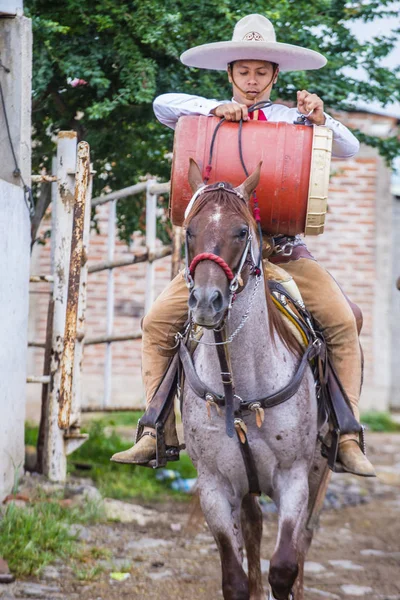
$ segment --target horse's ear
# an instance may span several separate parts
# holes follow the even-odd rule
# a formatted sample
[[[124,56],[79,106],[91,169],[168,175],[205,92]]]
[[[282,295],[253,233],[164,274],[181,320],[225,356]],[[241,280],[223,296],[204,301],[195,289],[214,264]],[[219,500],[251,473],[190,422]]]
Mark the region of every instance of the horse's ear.
[[[204,184],[202,176],[200,169],[198,165],[194,159],[190,158],[190,163],[188,175],[188,179],[193,193],[197,191],[199,187],[203,186]]]
[[[238,192],[244,196],[247,203],[250,198],[252,193],[256,188],[259,183],[262,161],[260,161],[258,165],[251,175],[242,183],[239,187],[235,188]]]

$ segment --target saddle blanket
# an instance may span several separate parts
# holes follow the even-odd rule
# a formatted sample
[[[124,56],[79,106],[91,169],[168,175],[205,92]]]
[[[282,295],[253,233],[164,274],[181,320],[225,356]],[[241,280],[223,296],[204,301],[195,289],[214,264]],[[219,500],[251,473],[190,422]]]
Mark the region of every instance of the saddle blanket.
[[[292,276],[281,267],[266,260],[263,261],[264,270],[264,274],[270,286],[270,295],[275,305],[280,312],[285,325],[304,348],[308,345],[309,338],[305,332],[309,330],[309,326],[304,320],[302,316],[298,311],[295,303],[304,308],[304,303],[299,289]],[[280,284],[291,298],[285,296],[274,289],[274,283]]]

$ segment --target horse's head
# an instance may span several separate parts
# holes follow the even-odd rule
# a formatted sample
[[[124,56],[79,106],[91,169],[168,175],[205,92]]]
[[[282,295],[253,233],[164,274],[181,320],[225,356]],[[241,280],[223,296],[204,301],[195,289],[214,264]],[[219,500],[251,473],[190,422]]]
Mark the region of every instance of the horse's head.
[[[240,271],[249,251],[252,239],[255,239],[255,222],[249,209],[249,200],[259,181],[261,164],[239,187],[234,188],[228,183],[220,183],[204,186],[200,170],[197,164],[191,159],[189,171],[189,181],[194,195],[184,225],[186,229],[186,243],[187,277],[190,283],[189,307],[194,321],[199,325],[209,328],[214,328],[220,324],[229,306],[234,289],[240,282]]]

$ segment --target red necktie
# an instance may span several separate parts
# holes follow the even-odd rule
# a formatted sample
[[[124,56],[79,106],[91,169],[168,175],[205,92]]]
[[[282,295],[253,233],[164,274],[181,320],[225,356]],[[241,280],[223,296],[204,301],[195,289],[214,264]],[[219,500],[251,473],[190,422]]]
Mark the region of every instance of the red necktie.
[[[249,113],[250,120],[255,120],[266,121],[268,120],[262,110],[256,110],[256,111]]]

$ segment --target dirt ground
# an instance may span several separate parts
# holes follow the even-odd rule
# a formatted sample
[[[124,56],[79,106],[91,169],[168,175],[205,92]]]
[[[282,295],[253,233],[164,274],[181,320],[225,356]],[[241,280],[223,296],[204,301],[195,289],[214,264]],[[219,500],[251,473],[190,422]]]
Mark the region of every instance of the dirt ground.
[[[203,521],[188,527],[191,505],[183,503],[171,503],[166,505],[146,505],[146,509],[156,509],[159,521],[140,525],[132,523],[108,523],[83,528],[82,535],[85,544],[109,549],[112,555],[111,559],[104,562],[104,571],[92,582],[78,581],[67,564],[58,564],[47,570],[41,580],[21,581],[7,587],[0,585],[0,598],[11,600],[15,598],[30,598],[82,600],[136,600],[148,598],[156,600],[209,600],[221,597],[219,556],[212,537]],[[334,474],[323,513],[306,564],[306,600],[360,598],[390,600],[400,600],[400,435],[369,434],[369,455],[378,469],[379,478],[367,480],[347,475]],[[271,505],[265,505],[262,549],[264,581],[267,591],[268,561],[272,554],[276,536],[277,520]],[[110,571],[130,571],[126,581],[113,581],[110,576]]]

